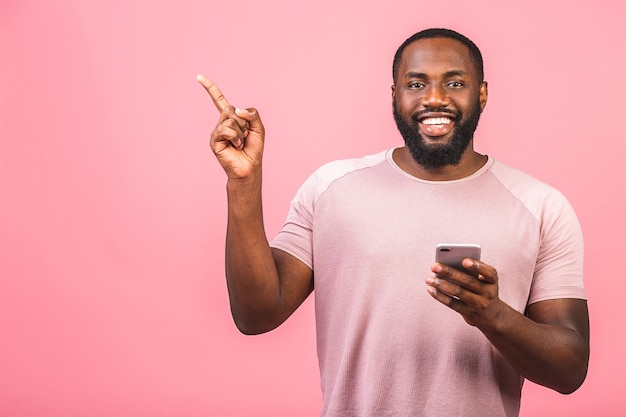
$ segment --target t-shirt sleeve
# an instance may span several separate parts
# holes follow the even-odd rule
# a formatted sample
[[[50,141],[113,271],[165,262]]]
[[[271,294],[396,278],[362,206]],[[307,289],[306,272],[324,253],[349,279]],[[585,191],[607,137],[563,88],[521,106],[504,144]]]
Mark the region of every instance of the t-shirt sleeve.
[[[541,241],[528,303],[530,304],[540,301],[562,298],[568,298],[587,299],[583,281],[583,264],[584,252],[582,231],[579,222],[571,205],[560,192],[554,190],[545,196],[541,204],[540,219],[541,228],[540,233]]]
[[[313,210],[317,187],[316,175],[314,174],[306,180],[300,188],[291,202],[288,214],[285,222],[278,234],[272,241],[270,245],[275,248],[285,251],[300,260],[310,268],[313,269],[313,242],[312,238],[313,222]]]

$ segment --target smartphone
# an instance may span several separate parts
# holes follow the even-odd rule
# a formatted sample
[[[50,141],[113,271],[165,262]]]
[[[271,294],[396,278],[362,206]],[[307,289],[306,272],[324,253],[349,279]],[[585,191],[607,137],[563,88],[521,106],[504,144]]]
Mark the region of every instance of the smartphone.
[[[447,265],[458,270],[462,271],[465,269],[462,265],[462,260],[468,258],[480,260],[481,248],[479,244],[438,244],[436,247],[436,262]]]

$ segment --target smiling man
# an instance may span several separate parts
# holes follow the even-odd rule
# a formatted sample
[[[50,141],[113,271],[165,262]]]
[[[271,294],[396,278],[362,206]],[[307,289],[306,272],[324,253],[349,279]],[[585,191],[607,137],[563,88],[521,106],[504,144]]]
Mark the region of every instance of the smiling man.
[[[315,290],[318,354],[324,403],[322,416],[518,416],[524,377],[562,393],[574,392],[585,380],[589,356],[589,322],[582,273],[583,249],[581,229],[570,204],[556,189],[473,149],[474,132],[488,99],[481,54],[472,41],[449,29],[430,29],[415,34],[400,46],[393,62],[393,115],[406,145],[361,158],[331,162],[315,172],[299,189],[282,230],[269,244],[263,226],[261,196],[261,164],[265,132],[255,109],[232,108],[217,87],[205,77],[199,77],[221,114],[211,137],[211,147],[226,173],[229,215],[226,245],[226,274],[233,317],[239,329],[246,334],[264,333],[280,325]],[[479,243],[483,260],[465,259],[460,270],[433,261],[437,243]]]

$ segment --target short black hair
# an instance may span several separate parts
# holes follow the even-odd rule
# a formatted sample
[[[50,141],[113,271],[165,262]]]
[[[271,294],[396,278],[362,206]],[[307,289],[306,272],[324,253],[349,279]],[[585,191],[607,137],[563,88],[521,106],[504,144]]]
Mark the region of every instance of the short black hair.
[[[404,42],[397,50],[394,57],[392,71],[393,80],[395,84],[403,52],[407,46],[416,41],[421,39],[440,38],[448,38],[456,40],[468,47],[471,58],[475,66],[480,82],[484,82],[484,74],[482,54],[474,42],[465,36],[453,30],[442,28],[429,28],[416,33],[404,41]]]

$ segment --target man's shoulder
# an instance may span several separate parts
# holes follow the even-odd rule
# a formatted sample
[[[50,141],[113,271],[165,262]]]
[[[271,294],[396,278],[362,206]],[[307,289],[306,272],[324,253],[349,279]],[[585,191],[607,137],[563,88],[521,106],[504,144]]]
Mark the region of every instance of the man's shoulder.
[[[385,150],[377,153],[355,158],[343,159],[334,160],[326,163],[316,170],[316,174],[323,176],[341,176],[357,170],[374,166],[386,160],[386,156],[390,150]]]
[[[380,152],[356,158],[334,160],[326,163],[317,169],[304,184],[310,186],[314,184],[320,193],[326,189],[334,182],[349,174],[375,166],[385,161],[390,150],[385,150]]]
[[[496,160],[490,170],[501,185],[510,193],[527,207],[532,212],[537,216],[542,211],[548,208],[558,209],[560,207],[569,206],[568,200],[557,188],[521,170]]]
[[[309,176],[300,187],[293,202],[299,202],[310,205],[314,205],[318,200],[334,183],[350,174],[375,166],[386,161],[387,155],[391,150],[387,150],[357,158],[333,160],[322,165]]]
[[[547,192],[559,192],[556,188],[530,174],[519,169],[511,166],[499,160],[495,160],[490,170],[501,183],[506,187],[510,189],[527,189],[536,193]]]

